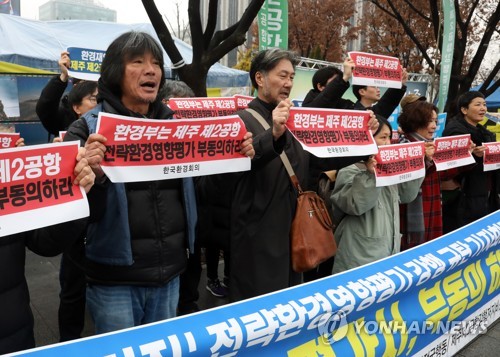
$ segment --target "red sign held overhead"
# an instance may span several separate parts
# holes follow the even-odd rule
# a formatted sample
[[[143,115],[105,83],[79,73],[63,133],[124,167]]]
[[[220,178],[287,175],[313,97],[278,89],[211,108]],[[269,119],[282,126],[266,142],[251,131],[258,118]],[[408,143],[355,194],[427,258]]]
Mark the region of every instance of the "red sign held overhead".
[[[361,52],[349,52],[348,54],[354,62],[355,64],[352,75],[352,85],[378,86],[393,88],[402,88],[402,67],[398,58],[388,56],[372,54]]]

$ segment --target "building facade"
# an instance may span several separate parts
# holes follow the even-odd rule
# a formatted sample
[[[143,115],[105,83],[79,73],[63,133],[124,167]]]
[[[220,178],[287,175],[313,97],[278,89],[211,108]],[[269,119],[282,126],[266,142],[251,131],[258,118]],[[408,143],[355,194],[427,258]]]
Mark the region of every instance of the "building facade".
[[[99,1],[93,0],[51,0],[39,7],[39,19],[43,21],[60,20],[89,20],[113,22],[117,22],[117,14],[115,10],[106,8]]]

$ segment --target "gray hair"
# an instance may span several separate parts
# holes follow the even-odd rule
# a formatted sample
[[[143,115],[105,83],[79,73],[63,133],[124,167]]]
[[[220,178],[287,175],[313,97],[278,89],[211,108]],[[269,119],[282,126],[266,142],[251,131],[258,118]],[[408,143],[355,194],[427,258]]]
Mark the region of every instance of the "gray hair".
[[[254,88],[258,88],[255,78],[256,73],[259,72],[265,74],[275,68],[278,63],[282,60],[285,59],[290,61],[294,69],[299,62],[299,57],[295,52],[274,48],[265,50],[260,51],[252,61],[251,63],[250,74],[251,81]]]
[[[166,80],[164,86],[159,90],[158,97],[162,100],[167,100],[171,98],[176,97],[181,98],[194,97],[195,95],[193,91],[186,83],[182,81]]]

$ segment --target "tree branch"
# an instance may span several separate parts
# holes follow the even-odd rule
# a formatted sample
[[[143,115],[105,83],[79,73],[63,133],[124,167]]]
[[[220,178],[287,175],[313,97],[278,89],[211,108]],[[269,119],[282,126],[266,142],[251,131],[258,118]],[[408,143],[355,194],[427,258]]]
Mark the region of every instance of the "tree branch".
[[[174,41],[159,12],[153,0],[142,0],[143,5],[154,28],[162,45],[173,64],[178,63],[184,59],[175,45]]]
[[[203,37],[201,20],[200,9],[200,0],[189,0],[188,7],[188,15],[190,26],[192,51],[192,63],[199,63],[203,55]]]
[[[204,50],[208,49],[216,27],[217,20],[218,4],[218,0],[210,0],[209,4],[208,17],[207,25],[203,36]]]
[[[224,31],[215,34],[209,47],[210,51],[205,55],[207,65],[211,66],[234,48],[244,43],[246,38],[246,33],[257,15],[265,0],[251,0],[251,1],[239,21]],[[217,42],[213,39],[217,38]]]
[[[431,19],[432,17],[431,23],[433,27],[434,37],[436,39],[436,43],[440,43],[438,38],[440,25],[441,27],[439,16],[439,8],[438,1],[434,0],[429,0],[429,6],[431,14]]]
[[[415,35],[411,28],[410,28],[406,22],[402,17],[394,5],[391,0],[388,0],[388,3],[392,10],[394,15],[397,20],[401,25],[406,33],[415,44],[428,64],[430,68],[435,69],[435,64],[429,56],[426,49],[418,39]]]
[[[408,0],[404,0],[404,1],[410,8],[411,9],[418,15],[423,19],[428,22],[432,22],[430,17],[427,16],[421,11],[413,5],[413,3]],[[433,1],[436,2],[438,1]]]
[[[478,6],[479,0],[475,0],[475,2],[473,4],[471,10],[470,8],[469,14],[465,23],[464,24],[467,28],[469,27],[473,16],[476,8]],[[458,0],[457,1],[458,3]]]
[[[476,75],[479,70],[482,61],[488,49],[489,44],[491,39],[500,20],[500,3],[498,3],[495,12],[491,16],[487,24],[475,55],[469,67],[468,73],[468,77],[472,80]]]
[[[391,12],[386,8],[382,6],[378,0],[368,0],[372,3],[379,8],[379,9],[395,19],[397,19],[397,17]]]
[[[498,73],[499,73],[500,69],[500,61],[498,61],[488,76],[484,81],[480,89],[479,89],[485,96],[486,97],[492,94],[496,91],[496,89],[500,87],[500,80],[493,81]],[[491,86],[489,84],[493,83]]]

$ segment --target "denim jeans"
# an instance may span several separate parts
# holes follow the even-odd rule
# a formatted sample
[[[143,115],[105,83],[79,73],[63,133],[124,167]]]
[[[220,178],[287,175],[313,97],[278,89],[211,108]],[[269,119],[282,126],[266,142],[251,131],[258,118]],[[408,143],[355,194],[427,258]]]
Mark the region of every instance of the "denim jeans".
[[[166,284],[160,287],[121,286],[89,285],[87,288],[87,306],[94,321],[95,329],[95,333],[99,334],[149,323],[168,319],[176,316],[176,310],[179,298],[179,277],[177,276]]]

